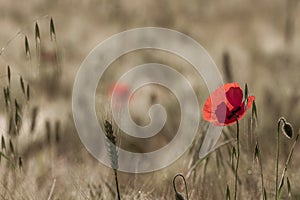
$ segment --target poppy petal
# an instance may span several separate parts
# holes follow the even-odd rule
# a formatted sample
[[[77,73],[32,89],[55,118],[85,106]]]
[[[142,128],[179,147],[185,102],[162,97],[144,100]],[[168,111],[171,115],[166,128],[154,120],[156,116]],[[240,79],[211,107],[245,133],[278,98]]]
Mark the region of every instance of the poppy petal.
[[[231,105],[233,106],[233,109],[237,108],[242,104],[243,96],[243,92],[241,88],[239,87],[231,87],[226,93],[226,98]]]
[[[229,108],[227,106],[223,101],[219,106],[218,104],[217,110],[216,108],[215,114],[219,123],[222,124],[222,123],[226,122],[226,118],[228,111],[229,113]]]
[[[209,97],[204,104],[202,112],[203,112],[203,118],[207,121],[213,122],[213,121],[217,120],[217,116],[215,115],[215,111],[219,105],[223,102],[226,102],[226,94],[225,96],[226,91],[224,85],[223,85],[219,87],[209,96]]]

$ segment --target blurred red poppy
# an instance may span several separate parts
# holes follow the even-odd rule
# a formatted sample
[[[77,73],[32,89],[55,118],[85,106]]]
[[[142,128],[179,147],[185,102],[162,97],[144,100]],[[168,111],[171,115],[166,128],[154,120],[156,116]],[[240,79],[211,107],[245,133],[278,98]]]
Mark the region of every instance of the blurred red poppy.
[[[239,84],[234,82],[235,83],[228,83],[221,86],[214,91],[206,101],[203,108],[203,118],[207,121],[212,122],[216,126],[225,126],[230,125],[236,123],[236,119],[240,120],[245,114],[252,105],[253,101],[255,100],[255,96],[250,96],[243,102],[243,91]],[[214,104],[211,104],[213,100]],[[225,99],[224,96],[224,91],[225,93]]]
[[[127,84],[121,83],[118,84],[116,83],[112,85],[109,89],[109,98],[110,96],[111,98],[114,91],[117,98],[126,99],[129,97],[129,86],[128,88]]]
[[[128,85],[124,83],[116,83],[111,85],[108,92],[109,98],[112,98],[114,92],[114,98],[115,98],[113,102],[114,106],[114,108],[119,108],[125,105],[129,99],[130,97],[130,89]]]

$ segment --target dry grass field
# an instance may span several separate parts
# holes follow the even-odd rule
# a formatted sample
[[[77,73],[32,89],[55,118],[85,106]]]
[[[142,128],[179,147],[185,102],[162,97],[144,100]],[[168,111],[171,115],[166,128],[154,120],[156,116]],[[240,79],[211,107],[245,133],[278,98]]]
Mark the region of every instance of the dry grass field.
[[[0,0],[0,84],[2,93],[0,97],[0,135],[1,139],[0,186],[0,199],[56,199],[117,199],[114,171],[97,161],[86,149],[80,140],[75,127],[72,111],[72,90],[77,71],[85,58],[94,47],[112,35],[129,29],[141,27],[164,27],[184,33],[200,43],[207,51],[218,67],[225,82],[237,82],[243,87],[247,82],[250,94],[255,96],[257,116],[253,115],[253,106],[239,123],[240,148],[237,199],[264,199],[263,189],[267,199],[275,199],[276,161],[279,161],[279,180],[291,148],[294,152],[289,163],[280,195],[280,199],[300,199],[300,145],[295,142],[300,129],[300,56],[300,0],[224,1],[217,0],[205,1],[154,0],[150,1],[140,0],[82,0],[48,0],[10,1]],[[220,141],[235,140],[218,149],[200,162],[198,158],[198,151],[209,123],[201,118],[197,135],[188,150],[173,164],[163,169],[153,172],[139,174],[118,172],[118,181],[121,199],[176,199],[172,181],[176,174],[181,173],[185,176],[190,199],[234,199],[235,171],[237,156],[236,125],[225,126]],[[209,92],[202,77],[196,74],[192,66],[181,58],[166,52],[153,50],[142,50],[133,52],[123,56],[111,64],[98,84],[95,105],[100,124],[107,115],[109,89],[122,75],[133,67],[145,63],[161,63],[171,66],[187,78],[196,93],[201,111]],[[134,121],[141,126],[149,123],[148,111],[153,103],[160,103],[169,115],[165,126],[158,135],[146,141],[129,137],[117,135],[117,139],[122,141],[122,148],[135,152],[148,152],[162,147],[172,140],[180,122],[180,111],[176,96],[166,89],[156,85],[148,85],[137,90],[130,105],[130,110]],[[280,133],[280,157],[276,159],[278,119],[283,116],[293,127],[294,132],[291,139]],[[186,200],[184,185],[178,176],[176,180],[177,189]],[[199,163],[189,175],[191,168],[194,163]],[[169,155],[161,155],[162,160]]]

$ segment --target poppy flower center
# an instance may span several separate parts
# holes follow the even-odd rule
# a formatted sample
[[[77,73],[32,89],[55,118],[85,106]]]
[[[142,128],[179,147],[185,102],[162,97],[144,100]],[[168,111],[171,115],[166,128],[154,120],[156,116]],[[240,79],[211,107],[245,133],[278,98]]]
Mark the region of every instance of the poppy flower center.
[[[237,117],[238,117],[237,113],[241,110],[241,106],[238,106],[237,108],[232,111],[231,110],[231,114],[227,116],[227,119],[231,119],[233,117],[237,115]]]

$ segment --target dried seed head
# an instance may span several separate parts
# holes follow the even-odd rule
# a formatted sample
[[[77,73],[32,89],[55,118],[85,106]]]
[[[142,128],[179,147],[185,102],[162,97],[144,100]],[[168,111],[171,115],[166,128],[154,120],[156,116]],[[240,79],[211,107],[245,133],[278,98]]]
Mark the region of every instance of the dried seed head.
[[[291,124],[287,122],[282,126],[282,131],[287,138],[291,139],[293,136],[293,128]]]

